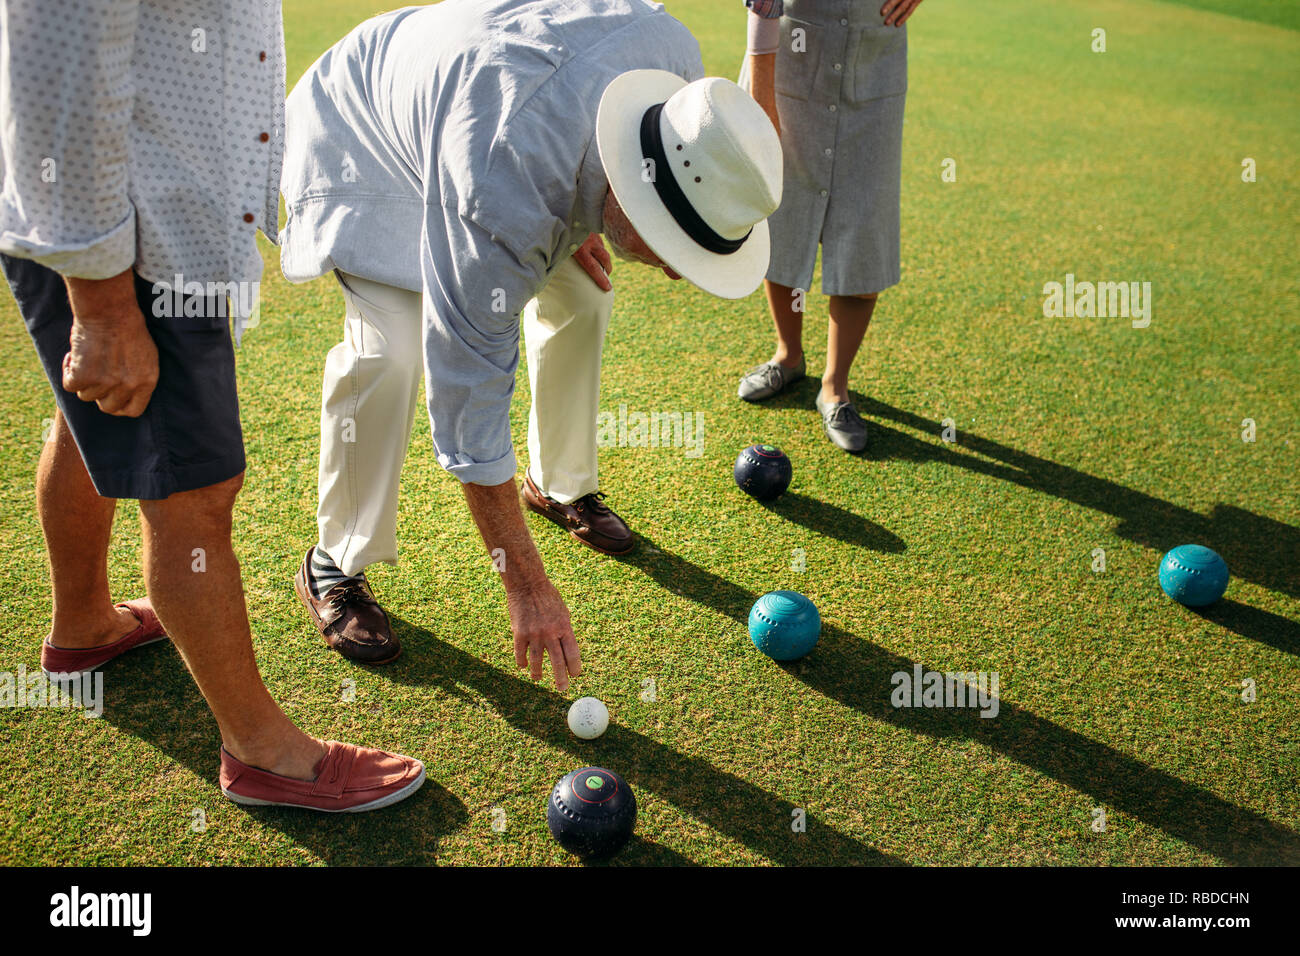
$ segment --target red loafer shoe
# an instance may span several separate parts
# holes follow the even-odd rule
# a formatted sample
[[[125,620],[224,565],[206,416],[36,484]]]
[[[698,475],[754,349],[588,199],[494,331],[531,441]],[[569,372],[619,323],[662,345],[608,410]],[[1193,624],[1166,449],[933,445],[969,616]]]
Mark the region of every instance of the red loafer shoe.
[[[41,667],[48,680],[57,675],[65,675],[70,679],[75,679],[83,672],[90,672],[126,652],[136,648],[168,639],[166,634],[147,597],[118,603],[115,607],[124,607],[130,610],[141,623],[138,628],[112,643],[84,649],[60,648],[51,644],[48,636],[42,644]]]
[[[275,774],[240,762],[222,746],[219,780],[223,793],[235,803],[247,806],[285,806],[329,812],[359,812],[377,809],[399,802],[417,791],[425,780],[425,766],[414,758],[335,741],[325,741],[328,751],[318,767],[315,781],[303,781]]]

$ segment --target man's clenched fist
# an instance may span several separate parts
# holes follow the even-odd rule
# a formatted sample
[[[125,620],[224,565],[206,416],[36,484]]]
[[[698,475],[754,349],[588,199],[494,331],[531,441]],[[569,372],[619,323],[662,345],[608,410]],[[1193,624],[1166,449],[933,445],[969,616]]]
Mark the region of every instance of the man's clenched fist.
[[[135,297],[133,272],[129,270],[109,279],[93,280],[65,277],[74,318],[70,338],[70,352],[63,358],[62,387],[84,401],[94,402],[107,414],[138,418],[148,405],[158,379],[158,353]]]

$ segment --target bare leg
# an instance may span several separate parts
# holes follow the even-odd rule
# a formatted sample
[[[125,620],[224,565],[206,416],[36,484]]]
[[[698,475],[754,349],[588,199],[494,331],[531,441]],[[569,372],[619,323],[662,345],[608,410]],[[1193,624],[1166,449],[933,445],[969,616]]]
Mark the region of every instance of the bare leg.
[[[53,600],[51,643],[60,648],[85,648],[111,643],[136,629],[140,623],[130,611],[113,607],[107,577],[107,555],[117,499],[103,498],[96,492],[74,440],[60,412],[56,414],[51,440],[43,446],[38,466],[36,487],[38,511],[50,559]]]
[[[278,707],[261,680],[254,656],[239,566],[231,542],[232,506],[243,480],[242,475],[213,486],[175,494],[164,500],[141,501],[145,546],[145,573],[152,604],[214,714],[226,749],[241,762],[275,773],[304,780],[314,779],[316,766],[326,753],[324,744],[298,729]],[[195,549],[203,549],[204,571],[195,570]]]
[[[821,398],[823,402],[844,402],[849,400],[848,380],[851,367],[866,333],[877,299],[875,294],[861,296],[834,296],[830,297],[827,355],[827,365],[822,381]]]
[[[797,367],[803,355],[802,342],[803,313],[793,308],[795,302],[794,289],[765,280],[764,286],[770,310],[777,331],[777,347],[772,360],[790,368]]]

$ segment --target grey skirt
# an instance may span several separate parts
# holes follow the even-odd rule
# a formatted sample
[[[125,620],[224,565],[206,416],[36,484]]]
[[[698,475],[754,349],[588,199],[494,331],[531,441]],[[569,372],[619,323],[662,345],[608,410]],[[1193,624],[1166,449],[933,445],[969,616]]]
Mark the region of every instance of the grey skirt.
[[[784,181],[781,207],[769,218],[773,246],[767,279],[778,284],[807,290],[811,284],[819,241],[822,247],[822,292],[833,296],[875,293],[899,282],[899,193],[904,106],[907,83],[907,28],[884,26],[878,0],[786,0],[776,70],[777,103],[784,159]],[[742,70],[742,86],[749,80]]]

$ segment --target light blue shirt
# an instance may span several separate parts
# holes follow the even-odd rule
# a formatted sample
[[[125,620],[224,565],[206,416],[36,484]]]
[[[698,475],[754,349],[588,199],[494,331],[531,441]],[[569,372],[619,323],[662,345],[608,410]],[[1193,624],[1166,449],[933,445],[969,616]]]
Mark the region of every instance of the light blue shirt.
[[[690,82],[704,75],[698,45],[689,31],[658,4],[639,0],[446,0],[437,6],[405,8],[365,21],[311,66],[288,98],[285,166],[282,187],[289,218],[281,235],[283,271],[290,281],[308,281],[335,269],[423,294],[423,334],[429,417],[438,462],[463,482],[499,485],[517,473],[508,420],[519,354],[519,312],[588,233],[601,230],[606,181],[595,140],[595,120],[602,91],[614,77],[630,69],[653,68],[674,72]]]

